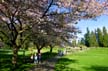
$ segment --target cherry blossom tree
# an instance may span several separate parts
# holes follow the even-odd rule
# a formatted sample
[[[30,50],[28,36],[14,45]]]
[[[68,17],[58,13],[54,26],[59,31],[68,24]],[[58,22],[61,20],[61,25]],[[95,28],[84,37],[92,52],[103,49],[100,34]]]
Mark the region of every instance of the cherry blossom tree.
[[[65,20],[64,22],[65,19],[63,15],[59,15],[59,16],[52,20],[48,18],[46,18],[42,20],[38,23],[33,25],[32,28],[32,34],[31,38],[34,43],[35,44],[37,48],[37,52],[40,53],[42,48],[46,46],[50,46],[52,49],[52,46],[58,45],[61,46],[59,45],[68,43],[69,45],[69,39],[72,39],[73,38],[75,33],[80,31],[72,25],[68,24],[66,24]]]

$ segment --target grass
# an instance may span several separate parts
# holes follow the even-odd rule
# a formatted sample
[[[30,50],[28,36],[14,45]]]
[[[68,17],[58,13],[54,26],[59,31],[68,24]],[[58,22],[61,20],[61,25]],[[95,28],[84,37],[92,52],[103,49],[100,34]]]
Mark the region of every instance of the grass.
[[[12,50],[8,49],[0,49],[0,71],[13,71],[11,70],[12,66],[12,60],[11,62],[12,58]],[[18,65],[16,70],[14,71],[26,71],[32,67],[36,65],[35,64],[30,62],[30,56],[31,52],[27,50],[25,52],[25,57],[23,57],[23,52],[21,49],[18,53]],[[43,49],[42,50],[42,61],[46,60],[47,59],[56,55],[57,53],[57,48],[52,49],[54,50],[52,54],[51,54],[47,51],[49,51],[49,48],[45,48]]]
[[[56,65],[56,71],[108,71],[108,48],[93,48],[91,49],[90,49],[86,51],[75,53],[65,56],[58,60],[57,64]]]
[[[6,50],[8,49],[0,49],[0,65],[1,63],[0,67],[0,71],[11,71],[12,65],[12,60],[11,62],[12,58],[12,50],[8,50],[10,49]],[[29,51],[26,51],[27,54],[24,58],[22,54],[24,52],[20,51],[19,50],[18,57],[18,65],[16,71],[22,71],[26,70],[34,65],[32,64],[31,63],[26,61],[25,63],[25,60],[27,58],[29,58],[29,53],[30,55]]]

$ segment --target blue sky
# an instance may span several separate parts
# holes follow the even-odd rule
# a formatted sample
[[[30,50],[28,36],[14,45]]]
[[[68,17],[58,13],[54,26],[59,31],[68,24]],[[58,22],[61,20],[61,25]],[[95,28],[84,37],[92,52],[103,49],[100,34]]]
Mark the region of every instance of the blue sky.
[[[83,36],[86,32],[86,28],[88,27],[90,31],[94,30],[93,31],[97,28],[101,28],[101,30],[104,25],[108,30],[108,16],[104,15],[101,16],[96,19],[98,20],[83,20],[79,21],[77,25],[75,26],[78,27],[81,31],[82,33],[78,35],[78,38],[84,37]]]
[[[91,20],[93,19],[87,20],[83,20],[79,21],[77,25],[75,26],[78,27],[81,31],[83,33],[79,34],[78,33],[78,38],[79,38],[83,37],[86,32],[86,28],[88,27],[90,31],[94,30],[93,31],[98,28],[101,28],[101,30],[104,25],[107,29],[108,27],[108,16],[104,15],[101,16],[96,18],[98,19],[96,20]],[[67,9],[63,8],[58,9],[58,7],[57,6],[53,6],[51,7],[49,12],[56,11],[57,8],[58,10],[58,12],[68,12]]]

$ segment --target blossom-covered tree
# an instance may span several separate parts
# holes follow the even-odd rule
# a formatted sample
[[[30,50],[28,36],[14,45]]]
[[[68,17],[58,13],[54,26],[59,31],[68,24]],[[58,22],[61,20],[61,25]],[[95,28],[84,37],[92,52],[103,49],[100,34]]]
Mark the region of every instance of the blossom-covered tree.
[[[68,43],[69,45],[69,39],[72,39],[73,38],[75,33],[79,32],[79,30],[72,25],[68,24],[65,24],[67,23],[63,20],[65,20],[63,15],[58,15],[60,16],[56,17],[57,18],[52,20],[48,18],[46,18],[44,19],[38,23],[34,24],[32,27],[32,33],[31,38],[34,43],[35,44],[37,48],[37,52],[40,53],[40,51],[43,47],[48,46],[52,46],[50,47],[57,45],[61,46],[61,44],[65,44]]]

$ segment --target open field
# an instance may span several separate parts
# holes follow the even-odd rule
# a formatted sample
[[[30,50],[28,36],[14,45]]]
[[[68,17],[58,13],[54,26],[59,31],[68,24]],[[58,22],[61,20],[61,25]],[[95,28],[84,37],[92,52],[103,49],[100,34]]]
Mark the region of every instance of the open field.
[[[56,71],[108,71],[108,48],[91,48],[93,49],[89,49],[89,50],[76,53],[71,54],[63,57],[60,59],[59,60],[56,65]]]

